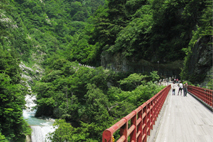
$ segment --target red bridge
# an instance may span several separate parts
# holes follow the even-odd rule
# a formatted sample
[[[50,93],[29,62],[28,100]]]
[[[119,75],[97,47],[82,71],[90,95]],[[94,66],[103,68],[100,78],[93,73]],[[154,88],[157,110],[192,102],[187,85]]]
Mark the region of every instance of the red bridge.
[[[148,142],[187,142],[213,142],[213,90],[210,90],[198,87],[188,86],[188,93],[187,97],[179,96],[175,95],[171,95],[171,84],[162,90],[146,102],[133,111],[125,117],[109,128],[104,131],[102,137],[102,142],[115,142],[113,141],[122,142]],[[120,136],[114,135],[116,131],[120,131]]]

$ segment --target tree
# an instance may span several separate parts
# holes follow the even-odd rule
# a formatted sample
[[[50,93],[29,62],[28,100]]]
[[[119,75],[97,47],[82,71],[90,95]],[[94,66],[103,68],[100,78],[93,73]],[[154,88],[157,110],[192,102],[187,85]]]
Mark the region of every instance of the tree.
[[[49,134],[48,138],[53,142],[71,142],[73,141],[72,134],[73,136],[73,131],[74,129],[71,124],[67,123],[66,123],[64,119],[59,119],[55,121],[53,125],[56,130],[54,132]]]
[[[121,85],[125,85],[125,88],[128,88],[127,90],[132,90],[139,86],[144,79],[148,77],[146,75],[142,75],[135,73],[134,73],[130,75],[126,78],[117,82],[121,83],[119,84]],[[125,90],[127,89],[123,89]]]
[[[22,107],[23,109],[25,103],[24,96],[26,92],[27,88],[18,83],[20,83],[20,70],[16,61],[13,56],[12,57],[9,51],[3,50],[0,49],[0,65],[1,63],[0,72],[0,125],[1,125],[0,129],[0,133],[2,133],[8,140],[21,141],[29,134],[31,133],[31,131],[27,124],[24,120],[22,116]]]

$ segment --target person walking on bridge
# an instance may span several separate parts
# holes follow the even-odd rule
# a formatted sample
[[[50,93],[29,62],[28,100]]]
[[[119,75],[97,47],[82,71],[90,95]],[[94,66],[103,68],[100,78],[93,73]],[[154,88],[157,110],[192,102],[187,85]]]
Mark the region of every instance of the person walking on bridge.
[[[180,95],[182,95],[183,85],[181,81],[180,82],[178,85],[179,87],[178,94],[177,94],[178,96],[180,91]]]
[[[186,82],[183,86],[184,96],[187,96],[187,94],[188,90],[187,92],[188,83]]]
[[[172,95],[175,95],[175,89],[177,86],[175,83],[175,81],[173,81],[172,88]]]

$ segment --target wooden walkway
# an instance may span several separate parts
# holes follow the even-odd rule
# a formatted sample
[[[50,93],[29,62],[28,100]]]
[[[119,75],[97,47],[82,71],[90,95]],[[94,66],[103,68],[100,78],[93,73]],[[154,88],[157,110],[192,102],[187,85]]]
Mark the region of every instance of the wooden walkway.
[[[187,97],[179,96],[177,96],[177,88],[176,90],[176,95],[172,96],[170,90],[169,96],[168,96],[164,113],[160,122],[160,126],[154,141],[157,142],[213,142],[213,114],[210,110],[205,107],[198,101],[189,94],[187,94]]]

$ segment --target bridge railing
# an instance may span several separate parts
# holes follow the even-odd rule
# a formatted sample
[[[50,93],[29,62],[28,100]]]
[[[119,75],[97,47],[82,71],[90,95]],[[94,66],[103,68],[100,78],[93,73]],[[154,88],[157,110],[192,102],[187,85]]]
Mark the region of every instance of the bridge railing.
[[[211,107],[213,108],[213,90],[211,90],[204,88],[194,86],[190,86],[189,84],[188,88],[188,92],[192,93],[194,95],[203,101]]]
[[[109,128],[104,131],[102,137],[102,142],[113,142],[113,135],[119,128],[120,130],[120,138],[116,141],[119,142],[127,142],[130,135],[130,141],[133,142],[146,142],[147,140],[147,136],[150,135],[150,131],[153,127],[160,111],[169,92],[171,88],[171,84],[159,92],[158,93],[143,104],[129,114],[125,117]],[[131,121],[131,125],[128,124],[129,121]]]

